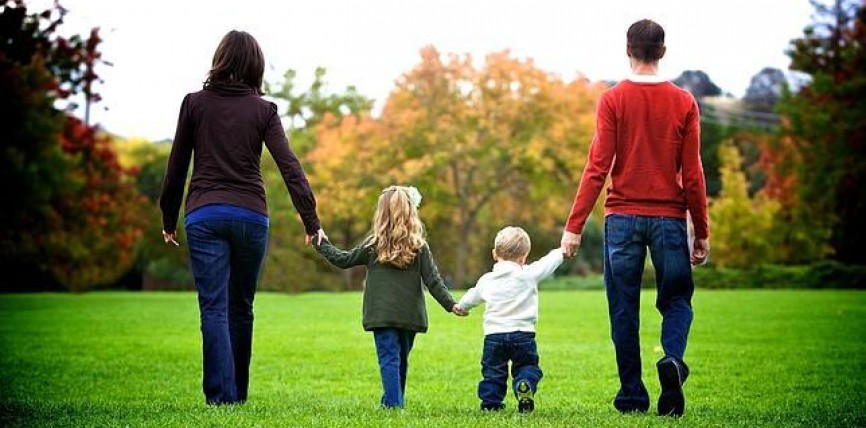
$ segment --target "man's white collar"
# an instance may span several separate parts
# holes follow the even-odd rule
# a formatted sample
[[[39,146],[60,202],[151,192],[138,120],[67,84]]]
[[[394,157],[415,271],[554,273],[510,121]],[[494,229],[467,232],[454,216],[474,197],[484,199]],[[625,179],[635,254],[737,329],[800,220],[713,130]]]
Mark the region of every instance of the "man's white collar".
[[[639,74],[631,73],[626,79],[636,83],[661,83],[667,80],[656,74],[655,75]]]

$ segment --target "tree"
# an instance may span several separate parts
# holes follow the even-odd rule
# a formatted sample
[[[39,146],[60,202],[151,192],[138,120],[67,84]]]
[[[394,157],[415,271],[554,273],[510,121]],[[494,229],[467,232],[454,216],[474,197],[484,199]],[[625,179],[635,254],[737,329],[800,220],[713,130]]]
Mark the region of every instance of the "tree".
[[[718,96],[722,94],[721,88],[716,85],[704,71],[698,70],[685,70],[677,78],[673,80],[674,84],[688,91],[697,98]]]
[[[170,150],[170,142],[154,142],[138,139],[132,139],[124,141],[114,141],[123,167],[137,170],[136,183],[137,191],[147,200],[139,209],[147,219],[143,234],[136,244],[135,272],[140,280],[142,289],[195,289],[192,273],[189,264],[189,253],[187,244],[168,252],[161,234],[162,222],[162,213],[159,207],[158,200],[161,192]],[[178,226],[178,241],[184,243],[186,239],[184,223],[180,222]]]
[[[455,249],[442,257],[455,284],[463,286],[468,278],[478,273],[496,230],[507,223],[535,224],[549,235],[558,237],[566,207],[560,202],[569,198],[582,168],[594,124],[594,105],[601,88],[581,78],[568,83],[537,68],[532,61],[513,58],[507,51],[487,55],[483,67],[475,68],[470,57],[451,55],[445,61],[435,48],[428,47],[421,50],[421,63],[401,77],[383,109],[382,119],[392,145],[400,150],[391,153],[407,179],[422,188],[432,201],[423,211],[427,224],[437,233],[430,240],[440,248]],[[537,245],[545,241],[536,238]]]
[[[730,137],[732,131],[725,120],[719,120],[719,115],[715,113],[715,106],[703,98],[708,97],[715,97],[721,95],[721,90],[703,70],[685,70],[673,82],[674,84],[690,92],[698,101],[701,112],[701,156],[704,167],[708,196],[716,196],[722,187],[718,171],[719,167],[718,150],[722,141]]]
[[[369,228],[374,203],[375,189],[384,183],[374,179],[382,174],[372,155],[385,149],[381,146],[370,146],[366,141],[379,134],[374,128],[379,125],[370,118],[373,101],[359,93],[353,85],[340,92],[329,92],[325,68],[316,68],[311,85],[302,91],[297,90],[295,70],[288,70],[284,75],[284,80],[277,85],[267,85],[266,93],[287,105],[284,117],[293,150],[302,160],[312,187],[315,191],[322,223],[334,243],[346,247],[355,245]],[[271,218],[271,234],[263,282],[265,288],[302,292],[303,288],[326,289],[334,287],[322,271],[329,268],[306,249],[298,249],[296,238],[304,233],[299,223],[278,215]],[[294,211],[281,178],[272,161],[266,160],[263,165],[269,203],[272,212],[281,213]],[[360,289],[361,269],[340,271],[346,289]]]
[[[6,274],[0,280],[4,289],[20,288],[23,283],[39,289],[51,284],[78,290],[114,281],[131,265],[135,239],[140,235],[141,219],[136,204],[139,200],[131,182],[132,174],[120,166],[107,140],[98,134],[97,129],[55,108],[55,104],[82,93],[87,103],[99,101],[92,84],[99,80],[92,67],[102,61],[98,46],[101,40],[97,29],[92,30],[87,38],[75,35],[66,39],[55,34],[67,12],[58,5],[39,14],[29,14],[21,1],[4,1],[0,7],[0,73],[3,77],[0,86],[0,119],[4,138],[0,160],[0,191],[15,204],[0,214],[4,227],[0,235],[0,266]]]
[[[761,112],[774,112],[777,101],[782,97],[783,90],[787,85],[787,79],[783,72],[777,68],[765,67],[758,73],[752,77],[743,99],[745,106],[750,109]]]
[[[796,180],[801,212],[797,213],[802,233],[813,234],[818,238],[829,235],[834,258],[842,262],[866,264],[866,253],[862,249],[862,237],[866,236],[863,221],[866,216],[866,49],[866,9],[853,0],[836,0],[829,6],[813,1],[816,10],[815,23],[805,28],[802,37],[792,40],[788,53],[791,58],[791,69],[808,74],[812,79],[795,94],[785,94],[779,104],[779,109],[786,121],[781,130],[780,141],[794,145],[800,164],[780,166],[781,171],[793,174]]]
[[[341,93],[327,93],[326,69],[322,67],[317,67],[314,72],[314,79],[309,88],[298,94],[295,80],[298,73],[292,69],[287,70],[283,76],[283,81],[278,84],[272,84],[266,83],[265,91],[267,95],[287,104],[284,116],[288,125],[288,133],[294,149],[302,155],[315,145],[315,128],[328,116],[340,118],[351,115],[355,116],[365,113],[369,113],[373,104],[372,100],[360,94],[354,86],[349,86]]]
[[[310,179],[322,210],[322,219],[327,225],[328,236],[341,246],[350,247],[359,244],[370,230],[375,206],[381,190],[393,183],[403,182],[399,177],[397,166],[390,155],[394,148],[390,146],[381,123],[367,114],[341,118],[328,114],[316,129],[317,145],[306,157],[308,164],[312,166]],[[363,269],[342,269],[345,288],[360,289]]]
[[[719,156],[721,163],[721,175],[722,187],[720,195],[710,203],[709,211],[713,228],[713,264],[723,267],[751,267],[773,261],[777,245],[777,237],[773,232],[773,220],[779,210],[779,204],[759,193],[754,198],[750,198],[746,176],[742,169],[742,157],[736,146],[729,140],[719,147]]]
[[[117,156],[107,136],[97,134],[97,129],[74,117],[67,117],[67,123],[61,138],[61,144],[65,153],[70,156],[71,172],[66,178],[74,184],[74,188],[53,202],[55,215],[51,217],[45,226],[43,242],[45,268],[67,288],[74,291],[82,291],[95,286],[110,284],[119,278],[131,268],[134,262],[136,244],[141,237],[147,220],[141,209],[147,202],[137,191],[133,172],[120,166]]]

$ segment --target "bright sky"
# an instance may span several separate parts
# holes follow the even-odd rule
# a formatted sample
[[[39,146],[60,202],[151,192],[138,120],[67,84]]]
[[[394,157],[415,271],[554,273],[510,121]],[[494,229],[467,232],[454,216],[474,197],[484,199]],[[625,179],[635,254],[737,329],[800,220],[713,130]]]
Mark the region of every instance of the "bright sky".
[[[678,0],[656,1],[630,0],[587,1],[567,0],[329,0],[284,1],[252,0],[237,1],[173,0],[128,1],[108,0],[67,0],[62,3],[70,11],[63,31],[85,32],[94,25],[103,28],[103,57],[115,65],[99,70],[105,82],[100,89],[103,99],[92,117],[110,132],[155,140],[173,137],[179,105],[185,94],[200,89],[217,44],[226,31],[237,29],[250,32],[260,42],[267,61],[266,80],[275,81],[289,68],[297,69],[301,85],[308,83],[316,66],[326,67],[331,90],[340,90],[350,83],[380,103],[386,98],[396,78],[419,62],[418,49],[431,43],[444,53],[468,53],[480,60],[487,53],[508,48],[520,58],[532,57],[538,67],[572,80],[579,72],[593,80],[619,80],[629,72],[625,51],[625,33],[630,23],[643,18],[654,19],[666,29],[667,56],[661,61],[661,74],[672,79],[687,69],[703,69],[723,90],[742,97],[751,77],[766,65],[786,70],[790,61],[784,53],[790,39],[801,35],[803,27],[811,22],[812,8],[807,0]],[[35,11],[49,2],[28,2]]]

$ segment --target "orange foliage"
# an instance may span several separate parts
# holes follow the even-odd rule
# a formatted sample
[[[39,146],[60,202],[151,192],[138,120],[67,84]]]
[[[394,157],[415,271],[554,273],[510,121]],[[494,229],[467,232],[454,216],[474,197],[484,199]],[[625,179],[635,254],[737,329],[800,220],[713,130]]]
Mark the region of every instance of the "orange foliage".
[[[46,269],[71,290],[82,290],[95,285],[111,283],[130,268],[133,262],[135,246],[141,236],[146,219],[141,209],[147,202],[137,191],[130,171],[122,168],[108,138],[96,134],[95,128],[87,126],[77,118],[69,117],[61,139],[61,146],[74,162],[71,180],[77,183],[73,191],[58,200],[42,243],[47,250]]]
[[[393,183],[418,185],[425,198],[420,212],[430,231],[430,241],[443,251],[436,256],[446,262],[442,268],[458,284],[479,274],[485,263],[492,234],[507,223],[520,223],[532,231],[543,233],[540,242],[556,240],[581,173],[594,126],[595,103],[604,85],[592,84],[582,77],[568,81],[537,68],[531,59],[515,59],[507,50],[488,55],[480,66],[467,55],[441,55],[433,46],[421,50],[421,62],[399,78],[379,117],[346,117],[342,121],[326,120],[317,128],[318,145],[307,157],[313,167],[310,178],[319,196],[327,227],[329,219],[344,228],[343,238],[355,240],[367,230],[378,189]]]

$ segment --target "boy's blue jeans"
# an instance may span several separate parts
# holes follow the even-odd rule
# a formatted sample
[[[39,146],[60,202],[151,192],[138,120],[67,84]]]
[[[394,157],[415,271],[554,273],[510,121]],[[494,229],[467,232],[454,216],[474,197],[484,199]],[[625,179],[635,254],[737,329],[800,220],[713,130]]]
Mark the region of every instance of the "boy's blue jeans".
[[[661,341],[666,357],[673,357],[682,363],[693,315],[691,301],[694,290],[687,239],[686,223],[684,219],[613,214],[606,217],[605,230],[605,260],[604,277],[608,299],[612,338],[615,346],[617,364],[621,387],[614,401],[615,407],[622,411],[647,411],[649,404],[649,397],[641,378],[641,366],[639,329],[640,288],[647,248],[649,248],[652,263],[655,269],[657,292],[656,306],[662,316]],[[683,362],[684,371],[687,376],[687,368]]]
[[[227,404],[245,401],[247,397],[253,326],[253,301],[259,274],[267,244],[268,226],[239,220],[208,220],[190,224],[186,229],[190,253],[191,265],[197,290],[200,309],[203,346],[203,390],[208,404]]]
[[[485,336],[483,352],[481,363],[483,380],[478,385],[478,396],[482,400],[481,409],[500,409],[507,392],[508,368],[508,362],[511,361],[512,389],[516,388],[517,383],[522,380],[529,384],[534,393],[543,375],[540,368],[534,332],[516,332],[490,334]]]
[[[383,389],[383,395],[379,404],[384,408],[405,408],[405,389],[409,354],[413,346],[415,335],[414,331],[395,328],[380,328],[373,330],[374,339],[378,358]]]

